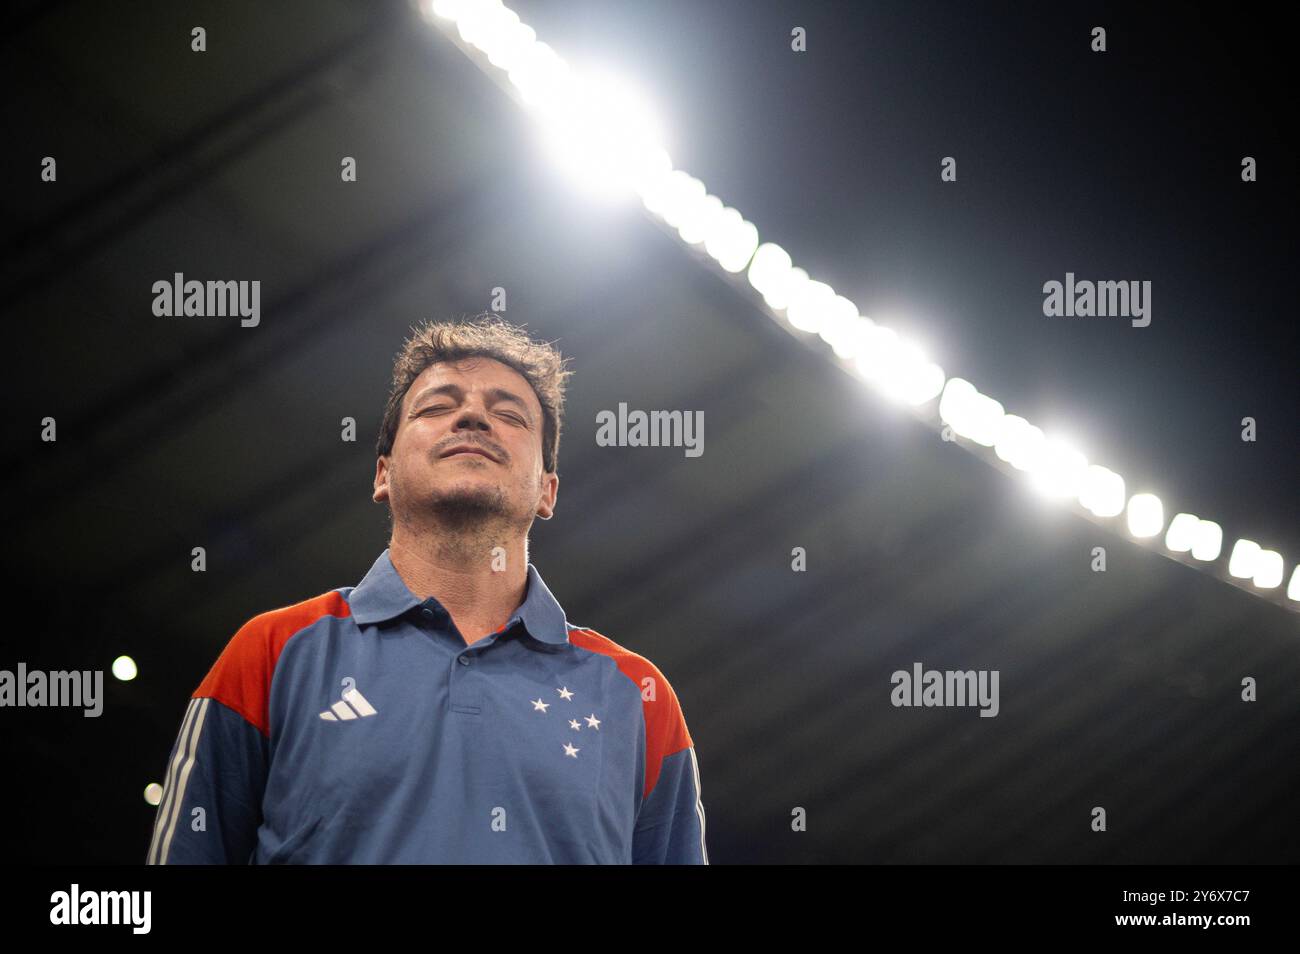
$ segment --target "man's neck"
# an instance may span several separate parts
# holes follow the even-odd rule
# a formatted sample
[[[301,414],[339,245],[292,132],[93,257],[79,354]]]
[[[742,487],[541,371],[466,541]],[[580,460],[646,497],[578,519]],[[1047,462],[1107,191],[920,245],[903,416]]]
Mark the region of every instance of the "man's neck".
[[[527,588],[527,538],[505,540],[490,546],[483,542],[458,541],[445,535],[431,534],[412,535],[396,525],[389,547],[393,566],[411,592],[422,599],[432,596],[447,610],[463,638],[470,644],[502,627],[524,600]]]

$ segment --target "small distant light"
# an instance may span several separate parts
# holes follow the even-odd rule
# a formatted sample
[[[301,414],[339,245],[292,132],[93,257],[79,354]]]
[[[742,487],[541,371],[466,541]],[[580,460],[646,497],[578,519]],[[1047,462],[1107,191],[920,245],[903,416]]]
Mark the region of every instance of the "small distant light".
[[[1163,527],[1163,507],[1159,497],[1153,494],[1144,493],[1134,495],[1129,501],[1127,509],[1128,528],[1133,537],[1144,538],[1156,536]]]
[[[1287,590],[1287,594],[1288,598],[1294,601],[1300,601],[1300,564],[1294,568]]]
[[[1261,549],[1256,556],[1255,571],[1253,575],[1255,586],[1262,589],[1271,589],[1277,587],[1282,581],[1284,574],[1284,566],[1283,559],[1280,553],[1276,551]]]
[[[1178,513],[1171,521],[1165,539],[1165,544],[1168,549],[1174,552],[1189,552],[1194,545],[1200,522],[1199,518],[1189,513]]]
[[[159,783],[151,782],[144,788],[144,798],[147,803],[152,806],[157,806],[160,804],[163,792],[163,788]]]
[[[1234,546],[1229,562],[1228,573],[1234,577],[1242,579],[1248,579],[1254,576],[1260,548],[1256,542],[1244,538],[1238,540]]]
[[[114,676],[121,681],[130,681],[137,677],[138,671],[137,667],[133,659],[129,656],[124,655],[116,658],[112,663],[111,670]]]

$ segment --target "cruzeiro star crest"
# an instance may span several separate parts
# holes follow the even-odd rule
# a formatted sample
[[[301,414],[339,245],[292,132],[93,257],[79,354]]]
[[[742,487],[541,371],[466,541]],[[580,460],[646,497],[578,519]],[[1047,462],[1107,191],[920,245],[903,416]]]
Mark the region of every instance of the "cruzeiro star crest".
[[[534,711],[544,715],[558,716],[567,722],[569,731],[580,732],[584,730],[598,731],[601,723],[594,712],[584,716],[573,717],[567,714],[563,715],[558,711],[554,714],[547,712],[552,705],[571,712],[580,712],[579,705],[574,701],[576,694],[565,687],[557,687],[556,691],[560,698],[559,702],[546,702],[541,696],[531,701]],[[564,756],[577,758],[582,747],[573,744],[573,740],[562,742]]]

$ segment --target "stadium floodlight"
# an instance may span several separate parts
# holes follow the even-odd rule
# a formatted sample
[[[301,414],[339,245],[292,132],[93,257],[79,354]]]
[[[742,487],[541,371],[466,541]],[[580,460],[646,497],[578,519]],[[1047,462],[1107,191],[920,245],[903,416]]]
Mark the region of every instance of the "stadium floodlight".
[[[839,359],[848,359],[860,345],[859,333],[861,320],[857,307],[853,302],[841,295],[835,295],[826,311],[826,316],[819,330],[819,335],[832,349]]]
[[[1196,540],[1196,534],[1199,529],[1200,519],[1194,515],[1187,513],[1177,513],[1171,521],[1165,539],[1165,547],[1174,552],[1190,552]]]
[[[803,287],[812,280],[804,269],[796,266],[785,273],[782,281],[768,296],[772,301],[779,302],[779,305],[772,305],[775,311],[786,311],[788,321],[788,310],[791,302],[802,294]]]
[[[709,221],[704,239],[706,252],[727,272],[734,274],[744,270],[749,263],[758,245],[758,235],[756,227],[744,219],[736,209],[728,207]]]
[[[945,387],[945,377],[942,368],[929,360],[916,344],[895,339],[889,361],[883,362],[875,380],[883,394],[891,400],[917,406],[932,400],[942,393]]]
[[[986,447],[992,447],[996,443],[1004,413],[1002,405],[995,400],[978,392],[970,382],[960,378],[950,378],[944,387],[939,407],[940,418],[958,435]]]
[[[1271,589],[1280,585],[1284,575],[1284,562],[1280,553],[1272,550],[1260,549],[1256,556],[1253,580],[1255,586],[1261,589]]]
[[[714,222],[721,217],[725,210],[722,201],[716,196],[707,194],[697,200],[684,205],[680,213],[681,217],[678,227],[678,233],[682,241],[688,245],[702,244],[709,233],[714,227]]]
[[[786,304],[783,293],[793,267],[791,257],[781,246],[770,242],[759,245],[750,263],[747,276],[751,286],[763,296],[766,303],[775,310],[783,310]]]
[[[130,681],[136,678],[138,674],[138,669],[134,660],[130,656],[122,655],[113,660],[111,667],[112,674],[120,681]]]
[[[570,67],[546,42],[539,41],[520,51],[514,66],[508,73],[508,79],[518,91],[525,108],[545,110],[545,105],[558,99],[570,75]]]
[[[1032,487],[1046,497],[1058,500],[1077,499],[1085,490],[1085,482],[1089,465],[1085,455],[1066,440],[1058,436],[1045,436],[1044,440],[1035,446],[1033,455],[1028,461],[1026,470]]]
[[[809,280],[792,289],[790,302],[787,310],[787,318],[791,325],[801,331],[818,335],[829,317],[836,296],[833,288],[821,281]]]
[[[661,215],[666,224],[680,232],[680,227],[691,218],[698,216],[697,207],[707,199],[707,190],[701,181],[683,172],[675,171],[667,179],[662,194],[658,197],[662,204]]]
[[[1203,562],[1211,562],[1217,560],[1221,553],[1223,536],[1221,526],[1213,521],[1200,519],[1191,551],[1192,557]]]
[[[1229,561],[1228,571],[1231,576],[1241,579],[1248,579],[1253,578],[1256,568],[1257,558],[1261,548],[1257,543],[1248,539],[1242,538],[1235,543]]]
[[[1126,491],[1125,483],[1121,475],[1100,465],[1089,465],[1083,473],[1082,488],[1079,493],[1079,504],[1096,516],[1107,518],[1117,516],[1125,510]]]
[[[838,357],[845,361],[856,375],[861,376],[861,369],[857,367],[858,359],[868,354],[872,346],[876,325],[871,319],[857,314],[852,321],[842,323],[831,345]]]
[[[1018,415],[1005,414],[1000,422],[994,446],[996,455],[1017,470],[1026,471],[1038,457],[1046,440],[1044,432]]]
[[[998,459],[1027,474],[1030,484],[1051,498],[1076,499],[1093,517],[1112,518],[1128,510],[1128,528],[1135,537],[1153,537],[1163,530],[1163,505],[1155,495],[1137,494],[1125,503],[1125,483],[1121,476],[1089,461],[1068,443],[1046,435],[1023,417],[1006,414],[1001,404],[961,378],[947,378],[944,370],[891,330],[859,314],[855,304],[793,263],[791,255],[775,243],[761,241],[756,227],[690,175],[674,168],[663,142],[657,117],[644,98],[616,77],[573,68],[500,0],[415,0],[420,13],[428,22],[447,21],[439,27],[494,77],[505,75],[507,88],[537,122],[550,151],[585,189],[609,193],[630,191],[639,196],[647,212],[733,275],[744,271],[773,317],[804,335],[822,338],[845,367],[895,401],[918,408],[937,397],[942,437],[950,432],[965,439],[966,450],[982,456],[978,447],[992,448]],[[1170,553],[1187,553],[1202,564],[1218,561],[1224,541],[1219,524],[1180,512],[1171,523],[1164,541]],[[1229,579],[1255,581],[1249,592],[1278,587],[1283,573],[1280,555],[1240,539],[1229,562]],[[1290,601],[1300,602],[1300,567],[1285,592]],[[933,415],[919,412],[918,416],[933,427]]]
[[[877,382],[893,360],[900,343],[897,334],[891,329],[872,323],[860,327],[857,355],[854,360],[854,366],[859,376],[869,383]]]
[[[1127,519],[1129,532],[1136,538],[1145,538],[1157,536],[1163,528],[1163,506],[1159,497],[1149,493],[1140,493],[1132,496],[1128,502]]]

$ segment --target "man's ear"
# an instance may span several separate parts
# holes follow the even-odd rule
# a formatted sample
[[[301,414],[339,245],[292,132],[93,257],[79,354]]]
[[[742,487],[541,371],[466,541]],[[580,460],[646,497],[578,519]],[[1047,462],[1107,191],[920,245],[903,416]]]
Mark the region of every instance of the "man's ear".
[[[540,519],[549,520],[553,516],[558,492],[558,473],[543,473],[542,477],[543,493],[536,514]]]
[[[388,500],[388,471],[387,460],[386,456],[380,456],[376,463],[376,473],[374,483],[373,501],[379,503]]]

